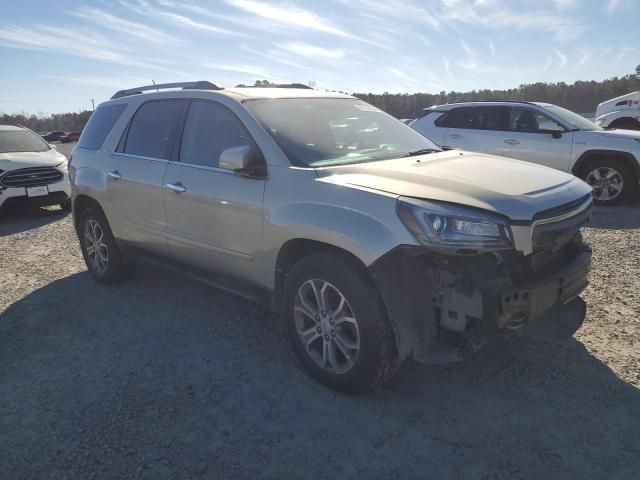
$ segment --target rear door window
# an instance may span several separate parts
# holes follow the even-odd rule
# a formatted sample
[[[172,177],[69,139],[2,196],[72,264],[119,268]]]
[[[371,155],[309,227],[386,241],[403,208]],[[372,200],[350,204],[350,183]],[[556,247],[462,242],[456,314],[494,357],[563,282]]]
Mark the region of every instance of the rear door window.
[[[137,156],[168,160],[171,156],[172,148],[179,122],[180,123],[186,102],[182,100],[163,100],[161,101],[150,101],[142,105],[135,114],[129,127],[123,149],[124,153]]]
[[[465,129],[486,130],[504,130],[505,107],[464,107],[455,109],[440,118],[436,121],[436,125],[440,127]]]
[[[78,143],[77,147],[93,150],[99,150],[102,146],[104,141],[116,122],[120,117],[127,106],[125,103],[110,105],[100,106],[91,116],[83,131]]]

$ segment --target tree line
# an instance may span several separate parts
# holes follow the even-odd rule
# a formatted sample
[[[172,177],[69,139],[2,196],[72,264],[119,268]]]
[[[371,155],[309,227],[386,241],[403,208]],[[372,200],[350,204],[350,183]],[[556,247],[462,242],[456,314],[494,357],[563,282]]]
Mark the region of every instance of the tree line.
[[[354,95],[398,118],[414,118],[420,115],[423,109],[430,106],[463,101],[492,101],[505,100],[528,101],[540,101],[558,105],[578,113],[593,113],[599,103],[640,89],[640,79],[635,75],[628,75],[620,78],[616,77],[602,81],[578,81],[572,84],[562,82],[556,83],[541,83],[527,84],[507,90],[475,90],[468,92],[442,92],[435,94],[422,93],[410,94],[394,94],[390,93],[376,94],[355,93]]]
[[[564,82],[527,84],[507,90],[475,90],[467,92],[445,91],[436,94],[426,93],[402,94],[384,93],[380,94],[368,93],[354,93],[355,96],[372,104],[398,118],[414,118],[420,115],[423,109],[435,105],[454,102],[475,100],[492,101],[503,100],[540,101],[555,104],[579,113],[594,113],[598,103],[640,89],[640,64],[636,70],[636,74],[613,78],[602,81],[580,81],[570,84]],[[23,112],[16,114],[0,113],[0,124],[20,124],[38,132],[59,130],[64,131],[77,131],[83,129],[92,112],[83,111],[45,115],[27,114]],[[275,85],[265,80],[257,80],[253,86],[266,87]]]
[[[24,126],[36,132],[63,131],[81,131],[84,127],[93,111],[88,110],[80,112],[58,113],[47,115],[42,115],[28,114],[24,112],[13,114],[0,113],[0,124],[15,124]]]

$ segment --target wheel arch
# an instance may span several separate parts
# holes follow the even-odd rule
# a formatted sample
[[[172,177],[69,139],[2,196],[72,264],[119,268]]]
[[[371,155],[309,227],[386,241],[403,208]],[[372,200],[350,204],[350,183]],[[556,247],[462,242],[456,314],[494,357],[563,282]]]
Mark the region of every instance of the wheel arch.
[[[640,130],[640,121],[637,119],[633,117],[627,116],[622,116],[624,117],[620,117],[613,120],[608,124],[608,128],[618,128],[619,125],[624,124],[632,124],[636,126],[636,128]]]
[[[277,255],[274,275],[274,292],[272,302],[272,307],[276,312],[281,312],[284,287],[287,276],[293,266],[300,260],[308,255],[322,251],[328,251],[346,257],[362,267],[363,271],[368,271],[366,265],[357,256],[345,249],[332,244],[316,240],[305,238],[295,238],[289,240],[283,244],[279,250]]]
[[[631,166],[637,181],[640,177],[640,165],[638,161],[631,153],[612,150],[596,149],[598,150],[588,150],[581,155],[574,164],[572,168],[572,173],[576,176],[580,177],[584,166],[588,164],[588,162],[594,159],[603,157],[613,159],[619,159]]]
[[[79,222],[84,211],[89,208],[94,208],[100,212],[104,215],[104,212],[98,201],[92,197],[84,194],[80,194],[75,196],[72,207],[73,213],[73,218],[74,226],[77,230]]]

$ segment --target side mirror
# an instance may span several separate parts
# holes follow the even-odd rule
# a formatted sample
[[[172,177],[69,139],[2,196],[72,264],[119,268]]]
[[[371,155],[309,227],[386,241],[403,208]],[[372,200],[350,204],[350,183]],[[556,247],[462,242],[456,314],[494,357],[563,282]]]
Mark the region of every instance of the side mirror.
[[[554,122],[548,121],[550,122],[545,122],[545,126],[539,130],[541,134],[542,133],[546,133],[550,134],[554,138],[560,138],[564,132],[564,128]]]
[[[53,144],[49,143],[49,147],[52,149],[57,150],[57,146]]]
[[[221,154],[219,160],[219,168],[232,170],[234,172],[243,170],[250,166],[251,148],[247,145],[244,145],[236,147],[232,147],[224,150]]]

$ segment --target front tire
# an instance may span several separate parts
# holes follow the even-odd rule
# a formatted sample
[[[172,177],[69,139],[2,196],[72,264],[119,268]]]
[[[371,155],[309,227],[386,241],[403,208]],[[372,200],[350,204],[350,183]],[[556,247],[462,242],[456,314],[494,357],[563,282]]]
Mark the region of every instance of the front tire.
[[[301,362],[314,378],[332,389],[347,393],[355,393],[379,388],[396,372],[397,356],[394,337],[385,308],[373,281],[364,268],[348,256],[331,252],[319,252],[305,257],[296,263],[287,276],[284,295],[284,311],[289,335],[293,348]]]
[[[631,167],[625,162],[619,159],[602,157],[588,161],[581,171],[581,178],[593,188],[592,194],[595,203],[600,205],[611,206],[629,202],[631,200],[636,189],[637,180]]]
[[[121,252],[116,243],[108,223],[103,213],[93,208],[83,211],[78,228],[78,234],[84,259],[88,270],[95,279],[103,283],[115,283],[125,278],[129,270]]]

